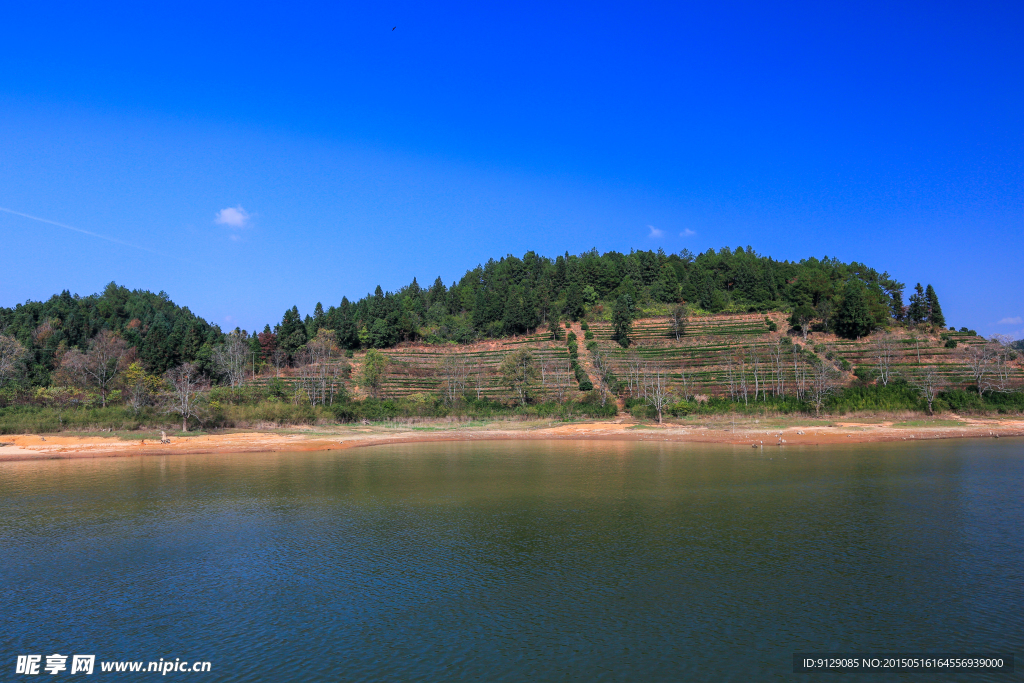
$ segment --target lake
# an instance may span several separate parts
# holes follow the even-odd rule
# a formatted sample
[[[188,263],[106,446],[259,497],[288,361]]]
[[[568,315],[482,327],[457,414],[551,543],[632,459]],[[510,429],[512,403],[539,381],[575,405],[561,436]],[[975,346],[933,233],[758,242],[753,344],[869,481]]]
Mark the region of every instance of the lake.
[[[534,680],[792,680],[793,652],[1024,653],[1024,441],[1004,439],[782,448],[596,441],[520,441],[400,445],[327,452],[183,456],[3,463],[0,473],[0,679],[14,680],[16,655],[92,653],[99,660],[209,660],[211,673],[168,672],[167,678],[219,681]],[[1013,674],[809,674],[797,680],[1009,680],[1021,673]],[[147,675],[107,673],[99,680],[136,680]]]

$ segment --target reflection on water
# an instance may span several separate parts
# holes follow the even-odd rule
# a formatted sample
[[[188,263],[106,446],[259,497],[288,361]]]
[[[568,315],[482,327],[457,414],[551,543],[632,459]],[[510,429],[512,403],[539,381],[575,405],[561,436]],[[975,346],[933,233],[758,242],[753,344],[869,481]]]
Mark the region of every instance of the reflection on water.
[[[209,659],[214,671],[203,680],[573,680],[790,679],[793,651],[1024,652],[1024,443],[1006,440],[763,450],[701,445],[610,442],[497,442],[406,445],[323,453],[207,455],[0,464],[0,674],[12,677],[16,654],[87,653],[100,659]],[[972,673],[960,680],[1004,680]]]

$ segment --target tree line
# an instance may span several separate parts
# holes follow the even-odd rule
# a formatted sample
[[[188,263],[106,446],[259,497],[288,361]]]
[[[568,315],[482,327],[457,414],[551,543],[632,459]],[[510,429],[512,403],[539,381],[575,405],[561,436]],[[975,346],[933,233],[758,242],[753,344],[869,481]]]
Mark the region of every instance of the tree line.
[[[116,388],[141,397],[142,389],[187,364],[194,375],[225,386],[240,386],[244,377],[266,367],[298,366],[311,399],[333,401],[346,369],[338,360],[355,349],[384,349],[405,341],[459,343],[546,330],[558,341],[564,333],[560,322],[587,318],[611,320],[616,340],[629,347],[632,320],[645,312],[669,313],[677,339],[688,315],[696,312],[792,310],[792,324],[805,333],[814,327],[856,339],[898,321],[945,325],[934,288],[918,285],[905,306],[903,284],[863,264],[830,258],[780,262],[746,247],[700,253],[649,251],[565,254],[552,259],[528,252],[521,258],[512,255],[477,266],[447,287],[439,276],[429,288],[421,288],[416,279],[396,292],[384,292],[381,287],[353,303],[344,297],[337,306],[316,305],[312,314],[302,317],[296,305],[284,312],[280,322],[256,334],[237,329],[226,332],[172,302],[164,292],[132,291],[111,282],[101,294],[82,297],[65,291],[43,302],[30,301],[0,310],[0,386],[47,387],[55,385],[89,387],[104,405],[117,377],[123,386],[126,375],[135,376],[134,389]],[[568,367],[582,387],[591,381],[575,362]]]
[[[265,358],[277,350],[291,355],[321,329],[331,329],[343,348],[388,348],[404,341],[467,343],[481,339],[524,334],[587,316],[613,319],[619,332],[628,331],[629,321],[642,310],[666,308],[685,301],[695,312],[794,310],[843,336],[858,338],[894,321],[945,323],[932,289],[928,308],[922,309],[916,292],[907,306],[904,302],[904,284],[863,264],[830,258],[778,261],[747,248],[711,250],[696,255],[685,249],[678,254],[653,251],[566,254],[550,259],[529,251],[521,258],[512,255],[477,266],[449,286],[438,277],[430,287],[421,287],[416,279],[396,292],[377,290],[354,302],[345,297],[337,306],[316,305],[312,314],[302,317],[296,306],[286,311],[280,322],[258,334]]]

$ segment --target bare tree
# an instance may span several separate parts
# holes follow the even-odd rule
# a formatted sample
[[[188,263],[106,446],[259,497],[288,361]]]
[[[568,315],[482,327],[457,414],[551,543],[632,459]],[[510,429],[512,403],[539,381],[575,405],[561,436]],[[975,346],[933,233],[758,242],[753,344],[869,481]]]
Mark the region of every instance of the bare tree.
[[[679,371],[680,369],[680,384],[682,391],[682,399],[688,401],[694,396],[694,389],[692,381],[687,374],[685,365],[680,361]]]
[[[748,405],[748,392],[747,375],[746,356],[740,353],[739,360],[738,376],[739,382],[739,386],[738,391],[743,393],[742,394],[745,406]]]
[[[791,343],[790,338],[787,336],[776,339],[775,344],[769,347],[769,354],[772,366],[773,374],[773,392],[777,395],[785,396],[785,381],[783,365],[783,356],[787,344]]]
[[[249,345],[244,333],[237,329],[228,335],[224,343],[215,347],[213,354],[213,360],[218,372],[227,377],[232,388],[241,387],[244,382],[246,368],[249,358]]]
[[[933,414],[933,403],[938,393],[946,387],[946,383],[944,378],[935,366],[930,365],[915,368],[906,375],[907,382],[916,388],[921,392],[927,403],[928,414]]]
[[[641,374],[644,363],[639,346],[635,346],[628,351],[626,362],[626,367],[627,387],[631,396],[636,395],[640,393],[640,383]]]
[[[986,388],[993,391],[1006,392],[1012,390],[1012,369],[1010,365],[1012,350],[1011,346],[1013,339],[1007,335],[993,334],[987,346],[992,360],[991,365],[992,371],[989,376]]]
[[[16,376],[22,369],[27,352],[23,345],[13,337],[4,335],[0,335],[0,387],[9,379]]]
[[[810,393],[812,401],[815,405],[816,415],[820,415],[820,411],[826,399],[837,391],[841,385],[841,375],[832,364],[816,358],[811,364],[811,374]]]
[[[182,418],[182,432],[188,432],[188,418],[197,416],[203,391],[209,388],[209,382],[193,363],[185,363],[168,371],[165,376],[172,390],[166,405],[167,411],[180,414]]]
[[[280,369],[287,364],[288,358],[287,352],[279,347],[276,347],[271,353],[271,360],[275,368],[277,377],[280,378]]]
[[[570,360],[558,361],[547,368],[545,372],[546,373],[548,385],[557,402],[563,402],[571,384],[573,373]]]
[[[300,384],[306,393],[311,405],[332,405],[334,397],[342,386],[342,380],[350,370],[349,364],[341,356],[340,349],[335,340],[335,332],[321,327],[314,339],[308,342],[297,354],[299,369]]]
[[[668,384],[668,372],[661,368],[644,367],[643,383],[645,388],[644,395],[645,400],[657,413],[659,425],[663,422],[663,410],[671,401],[671,396]]]
[[[672,310],[670,317],[671,324],[675,337],[678,342],[685,333],[689,311],[686,304],[677,304]]]
[[[736,401],[737,397],[736,386],[735,360],[733,355],[730,352],[727,356],[726,365],[726,371],[729,387],[729,394],[731,399]]]
[[[921,364],[921,354],[920,352],[921,338],[915,334],[909,337],[907,341],[915,345],[916,352],[918,364]]]
[[[754,342],[749,348],[754,384],[754,401],[756,402],[760,389],[761,369],[761,359],[758,345]]]
[[[530,395],[529,388],[531,383],[539,377],[539,370],[530,351],[521,348],[506,355],[499,367],[499,371],[503,385],[508,387],[518,399],[522,405],[526,405]]]
[[[992,370],[992,348],[987,344],[966,344],[958,353],[960,360],[967,368],[977,388],[978,393],[980,398],[988,384],[988,377]]]
[[[465,355],[456,353],[449,350],[443,356],[439,369],[441,380],[442,398],[447,406],[454,406],[465,393],[470,367],[468,359]]]
[[[118,334],[109,330],[102,330],[91,340],[89,349],[85,354],[74,348],[63,355],[60,362],[60,367],[80,384],[92,384],[100,390],[101,404],[105,407],[106,394],[122,368],[128,349],[125,340]]]
[[[474,375],[474,383],[477,401],[482,398],[483,386],[483,373],[481,368],[478,368]]]
[[[602,402],[603,407],[606,403],[610,386],[610,382],[613,372],[610,355],[607,351],[603,351],[599,349],[595,349],[593,356],[593,363],[597,379],[601,388]]]
[[[798,398],[802,399],[806,391],[806,365],[799,362],[800,358],[800,346],[793,343],[792,350],[794,369],[794,382],[796,385]]]
[[[882,385],[886,386],[891,379],[894,373],[893,367],[894,360],[897,354],[897,348],[896,341],[892,334],[887,332],[876,336],[871,345],[871,351],[874,358]]]

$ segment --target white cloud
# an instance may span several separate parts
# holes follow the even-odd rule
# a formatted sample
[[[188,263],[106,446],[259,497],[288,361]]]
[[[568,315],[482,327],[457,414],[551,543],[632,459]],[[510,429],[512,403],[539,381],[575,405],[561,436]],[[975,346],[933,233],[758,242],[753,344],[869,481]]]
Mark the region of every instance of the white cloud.
[[[1019,316],[1015,317],[1009,317],[1001,319],[997,324],[1021,324],[1024,320]]]
[[[240,206],[234,207],[230,207],[220,210],[217,214],[214,222],[219,225],[224,225],[232,228],[239,229],[246,228],[251,221],[252,215],[247,212]]]
[[[684,231],[680,233],[680,237],[691,237],[697,235],[696,231],[687,228],[687,229],[682,230]]]
[[[656,228],[652,225],[646,226],[650,229],[649,238],[659,238],[664,236],[664,231]]]

